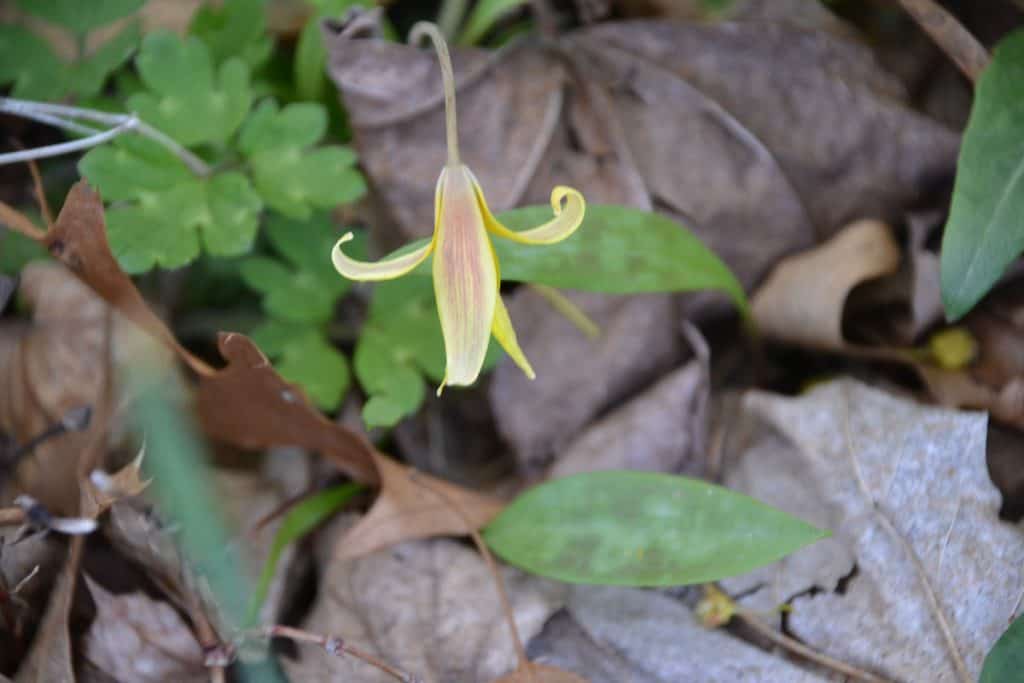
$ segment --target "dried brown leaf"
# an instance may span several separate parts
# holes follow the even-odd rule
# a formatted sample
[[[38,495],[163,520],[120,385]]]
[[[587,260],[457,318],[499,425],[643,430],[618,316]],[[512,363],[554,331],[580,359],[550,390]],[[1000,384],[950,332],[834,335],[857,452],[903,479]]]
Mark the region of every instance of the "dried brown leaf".
[[[59,264],[31,263],[22,270],[20,293],[34,313],[31,325],[9,324],[0,332],[0,429],[22,444],[54,425],[71,409],[97,405],[106,383],[108,335],[119,335],[124,329],[115,323],[108,306]],[[75,464],[86,445],[93,441],[101,425],[94,422],[87,431],[62,433],[35,448],[33,454],[21,463],[16,475],[16,485],[57,513],[76,514],[79,498]]]
[[[196,399],[197,409],[202,427],[210,437],[228,442],[243,448],[255,450],[278,446],[299,446],[327,457],[342,471],[362,483],[373,484],[379,481],[369,444],[354,432],[330,421],[309,404],[300,388],[282,379],[256,345],[246,336],[235,333],[221,333],[217,345],[228,366],[200,378]]]
[[[477,552],[451,540],[438,539],[407,542],[354,560],[342,558],[347,536],[340,527],[333,558],[325,570],[313,611],[302,625],[307,631],[333,635],[427,682],[486,683],[516,666],[516,657],[491,573]],[[561,602],[564,587],[505,568],[503,575],[517,626],[523,638],[532,637]],[[300,662],[286,667],[293,680],[351,680],[363,683],[391,683],[391,679],[362,663],[348,657],[336,658],[315,650],[304,650]]]
[[[16,683],[75,683],[76,678],[73,670],[71,642],[68,627],[68,618],[75,588],[78,565],[77,554],[73,552],[68,559],[49,597],[49,602],[41,624],[35,636],[30,650],[14,678]]]
[[[169,604],[158,601],[140,592],[118,595],[113,595],[86,575],[85,580],[96,607],[96,616],[84,637],[83,656],[94,667],[118,681],[134,681],[141,683],[172,681],[185,683],[209,680],[202,649],[182,617]]]
[[[861,220],[850,225],[829,241],[811,250],[788,257],[778,264],[753,297],[752,310],[759,330],[765,337],[817,349],[836,351],[852,348],[843,335],[842,325],[844,305],[851,290],[863,282],[894,272],[900,264],[900,250],[885,224],[874,220]]]
[[[414,470],[374,451],[373,456],[381,482],[380,490],[369,512],[347,532],[336,548],[339,559],[356,558],[379,550],[395,543],[441,535],[462,535],[468,533],[465,520],[447,501],[452,500],[476,528],[482,527],[503,508],[502,502]],[[441,491],[443,498],[430,492]]]

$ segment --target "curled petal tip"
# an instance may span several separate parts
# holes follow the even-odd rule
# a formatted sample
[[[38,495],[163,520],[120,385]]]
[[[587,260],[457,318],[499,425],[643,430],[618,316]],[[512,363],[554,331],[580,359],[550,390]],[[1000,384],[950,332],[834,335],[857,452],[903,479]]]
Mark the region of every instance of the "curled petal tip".
[[[355,238],[354,234],[350,231],[340,238],[332,250],[331,256],[333,265],[340,274],[348,279],[360,281],[377,281],[395,279],[413,270],[432,252],[433,242],[428,242],[421,247],[396,256],[388,257],[377,262],[365,262],[352,259],[342,251],[341,246]]]

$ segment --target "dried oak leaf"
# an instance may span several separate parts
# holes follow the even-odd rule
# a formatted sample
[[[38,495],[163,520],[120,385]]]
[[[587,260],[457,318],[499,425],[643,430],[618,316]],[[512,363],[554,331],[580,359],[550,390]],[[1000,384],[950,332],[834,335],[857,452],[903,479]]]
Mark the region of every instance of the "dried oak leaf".
[[[85,580],[96,607],[96,616],[85,635],[83,643],[83,657],[91,665],[114,680],[144,683],[170,681],[185,683],[209,680],[209,674],[204,664],[204,653],[188,626],[176,610],[166,603],[158,601],[140,592],[118,595],[113,595],[86,575]]]
[[[999,519],[1000,494],[989,479],[986,463],[986,415],[918,405],[846,379],[819,386],[806,395],[792,399],[754,391],[745,399],[745,410],[759,416],[793,444],[771,458],[747,453],[727,481],[749,494],[788,511],[812,498],[817,512],[808,520],[831,529],[848,562],[842,588],[837,583],[834,559],[802,550],[776,564],[728,584],[736,591],[759,585],[758,593],[770,593],[764,605],[787,599],[793,605],[786,621],[791,634],[818,651],[897,680],[959,681],[978,678],[984,656],[1011,620],[1024,580],[1024,540],[1018,530]],[[780,471],[799,478],[790,486],[779,486]]]
[[[241,334],[227,333],[220,336],[219,347],[228,367],[201,378],[197,394],[197,407],[204,430],[211,436],[245,448],[256,449],[278,446],[298,446],[327,455],[343,471],[362,483],[380,486],[380,491],[370,511],[361,523],[351,530],[351,536],[341,548],[346,557],[371,552],[392,543],[437,535],[466,533],[465,523],[458,513],[436,498],[414,480],[421,477],[431,488],[439,488],[458,503],[476,525],[483,525],[500,510],[502,503],[424,474],[419,474],[378,453],[363,439],[350,430],[328,420],[308,402],[299,388],[283,380],[251,340]]]
[[[23,661],[15,677],[15,683],[75,683],[76,679],[72,664],[72,652],[70,635],[68,629],[68,619],[75,588],[78,563],[73,554],[65,564],[49,597],[49,602],[40,625],[34,637],[30,651]]]
[[[339,524],[333,556],[325,570],[313,611],[302,625],[308,631],[334,635],[429,683],[486,683],[516,667],[516,656],[491,573],[476,551],[451,540],[437,539],[406,542],[357,559],[342,559],[347,536]],[[561,603],[564,587],[505,567],[501,572],[521,638],[531,638]],[[297,663],[285,666],[293,681],[351,680],[366,683],[385,683],[392,680],[377,670],[349,657],[338,658],[308,649]]]

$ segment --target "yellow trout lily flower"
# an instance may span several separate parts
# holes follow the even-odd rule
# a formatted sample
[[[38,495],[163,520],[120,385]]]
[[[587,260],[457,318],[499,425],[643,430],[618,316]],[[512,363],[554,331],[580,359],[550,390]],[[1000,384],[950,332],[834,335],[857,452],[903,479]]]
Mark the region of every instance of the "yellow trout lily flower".
[[[581,224],[585,209],[584,199],[578,191],[564,186],[556,186],[550,195],[554,218],[543,225],[521,232],[511,230],[498,222],[489,209],[477,180],[469,168],[460,162],[458,153],[454,80],[447,47],[435,25],[422,22],[413,27],[409,41],[415,44],[424,34],[432,40],[440,62],[445,96],[448,160],[440,175],[435,191],[435,228],[431,241],[421,248],[373,263],[356,261],[345,254],[340,247],[353,238],[352,232],[344,235],[332,249],[332,261],[339,274],[352,280],[376,281],[393,279],[409,273],[433,253],[432,275],[446,354],[446,372],[438,394],[445,385],[471,385],[480,373],[491,333],[531,380],[535,374],[519,345],[507,311],[499,295],[500,269],[488,232],[523,244],[540,245],[555,243],[569,237]]]

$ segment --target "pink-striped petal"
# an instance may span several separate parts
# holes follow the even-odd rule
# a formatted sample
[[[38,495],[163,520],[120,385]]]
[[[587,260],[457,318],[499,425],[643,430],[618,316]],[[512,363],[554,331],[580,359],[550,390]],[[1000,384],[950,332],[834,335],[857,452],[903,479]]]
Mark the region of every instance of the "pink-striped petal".
[[[433,240],[417,249],[376,262],[364,262],[347,257],[340,247],[354,238],[353,233],[349,232],[339,239],[332,251],[332,262],[338,272],[348,279],[360,281],[377,281],[395,279],[413,270],[428,257],[433,248]]]
[[[471,385],[479,375],[487,349],[495,314],[499,283],[496,265],[470,172],[464,165],[445,167],[439,180],[438,203],[438,223],[435,229],[433,271],[436,298],[447,358],[445,382],[441,385]]]

